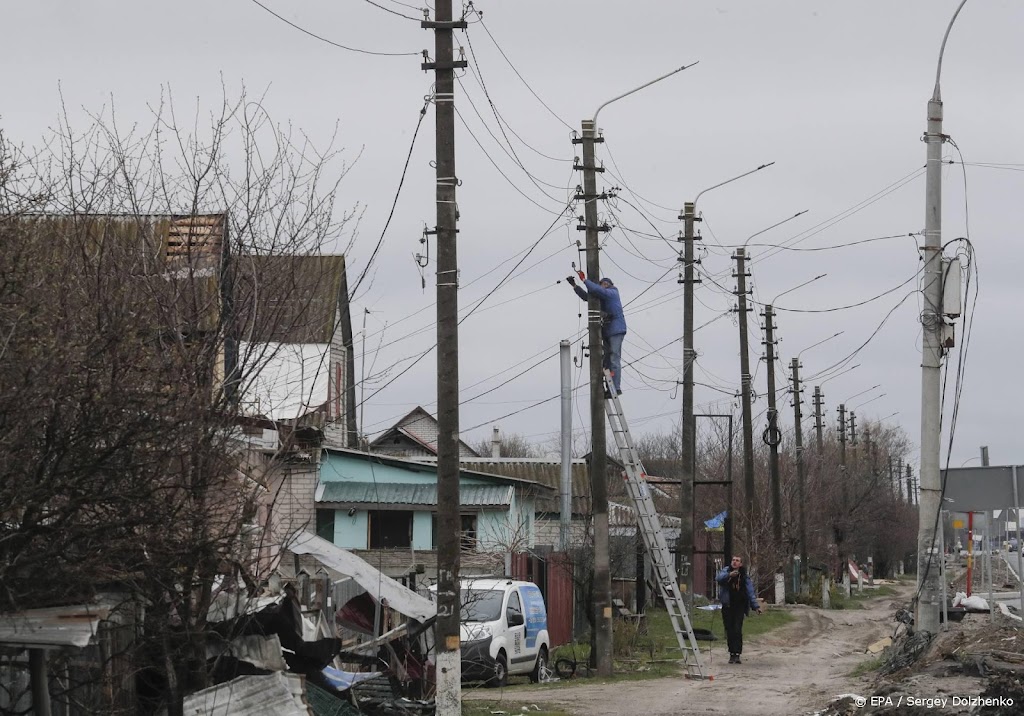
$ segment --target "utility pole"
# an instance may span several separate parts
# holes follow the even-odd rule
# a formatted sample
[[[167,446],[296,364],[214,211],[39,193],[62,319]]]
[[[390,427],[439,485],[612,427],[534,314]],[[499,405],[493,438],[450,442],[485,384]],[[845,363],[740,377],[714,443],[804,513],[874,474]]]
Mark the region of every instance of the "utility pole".
[[[815,417],[816,444],[819,460],[823,449],[823,422],[822,418],[823,400],[823,395],[819,386],[814,386],[813,398]]]
[[[806,482],[802,433],[801,388],[799,370],[799,359],[794,357],[791,361],[792,380],[793,384],[792,393],[793,399],[795,432],[794,436],[798,482],[798,525],[800,549],[800,560],[801,574],[806,575],[808,568],[805,507],[806,495]],[[806,577],[802,580],[806,582]]]
[[[740,341],[742,419],[743,423],[744,487],[748,525],[746,542],[748,549],[753,544],[756,498],[754,476],[753,453],[752,416],[751,400],[752,378],[749,364],[747,318],[747,298],[746,277],[749,275],[745,268],[746,254],[745,248],[735,250],[737,289]]]
[[[694,224],[698,220],[695,215],[695,202],[686,202],[680,218],[685,222],[682,239],[684,243],[682,260],[684,269],[682,281],[684,285],[683,366],[681,457],[680,512],[680,535],[676,545],[677,574],[687,600],[692,605],[694,578],[692,567],[694,560],[694,491],[696,452],[696,434],[694,412],[694,390],[693,367],[696,353],[694,347],[694,290],[696,281],[694,269],[694,243],[695,239]]]
[[[593,659],[599,675],[607,677],[612,675],[612,622],[607,483],[607,463],[604,402],[602,319],[599,298],[589,291],[588,308],[588,338],[590,354],[590,404],[592,439],[590,469],[594,538],[594,572],[595,654]],[[576,194],[576,200],[584,203],[584,227],[586,238],[587,275],[592,280],[599,280],[599,233],[609,228],[598,225],[597,201],[607,196],[597,192],[596,173],[604,170],[596,164],[595,144],[604,140],[597,136],[596,120],[582,120],[582,137],[572,139],[574,144],[583,144],[583,166],[576,166],[583,172],[583,194]]]
[[[452,0],[437,0],[433,22],[425,19],[420,25],[435,32],[435,61],[422,63],[422,70],[435,72],[437,271],[437,342],[438,446],[437,478],[438,504],[438,555],[437,620],[435,625],[436,673],[436,708],[438,716],[458,716],[461,712],[460,591],[460,506],[458,437],[459,433],[458,308],[457,221],[455,154],[454,69],[467,67],[465,60],[454,60],[453,29],[466,29],[465,20],[452,21]]]
[[[908,494],[908,500],[911,505],[919,504],[919,501],[915,499],[914,481],[912,475],[912,468],[909,462],[906,466],[906,482]]]
[[[764,442],[769,446],[769,468],[773,523],[773,533],[776,549],[782,545],[782,517],[778,446],[781,441],[781,433],[778,428],[778,415],[775,392],[775,367],[773,309],[770,304],[765,306],[763,315],[765,322],[766,368],[767,376],[767,397],[768,405],[767,416],[768,426],[763,437]]]
[[[900,487],[898,480],[894,481],[893,459],[891,454],[887,455],[888,461],[888,476],[890,488],[891,491],[895,491],[898,497],[900,502],[902,502],[902,490]]]
[[[572,498],[571,464],[572,454],[572,394],[570,341],[562,340],[559,347],[560,359],[561,401],[561,463],[560,486],[560,529],[559,548],[564,552],[569,549],[571,538]]]
[[[852,455],[852,461],[851,471],[855,476],[859,468],[858,453],[858,445],[856,429],[856,418],[855,413],[851,410],[848,418],[849,422],[850,438],[851,451]]]
[[[942,334],[945,327],[942,306],[942,243],[941,218],[942,146],[947,137],[943,134],[943,106],[940,89],[942,57],[953,24],[967,0],[961,0],[947,28],[940,49],[933,93],[927,105],[925,140],[926,144],[926,179],[923,256],[922,305],[920,320],[922,334],[921,433],[918,553],[918,598],[915,617],[916,630],[935,635],[939,632],[941,608],[939,562],[943,557],[936,544],[937,535],[935,527],[941,516],[941,484],[939,467],[941,443],[941,394]]]

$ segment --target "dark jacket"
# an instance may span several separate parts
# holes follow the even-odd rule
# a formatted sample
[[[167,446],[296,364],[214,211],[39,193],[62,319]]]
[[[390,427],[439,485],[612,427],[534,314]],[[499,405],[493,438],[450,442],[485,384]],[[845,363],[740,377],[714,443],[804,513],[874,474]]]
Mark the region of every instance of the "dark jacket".
[[[723,607],[731,606],[731,601],[729,583],[729,574],[732,567],[725,567],[718,572],[716,579],[719,586],[718,594],[718,598]],[[758,611],[760,608],[760,604],[757,599],[752,582],[749,576],[744,572],[745,590],[744,609],[744,613],[748,614],[751,609]]]
[[[606,288],[588,278],[584,282],[586,289],[574,284],[574,291],[584,301],[588,300],[588,292],[593,293],[599,300],[602,313],[602,333],[604,337],[625,334],[627,330],[622,304],[617,288],[613,286]]]

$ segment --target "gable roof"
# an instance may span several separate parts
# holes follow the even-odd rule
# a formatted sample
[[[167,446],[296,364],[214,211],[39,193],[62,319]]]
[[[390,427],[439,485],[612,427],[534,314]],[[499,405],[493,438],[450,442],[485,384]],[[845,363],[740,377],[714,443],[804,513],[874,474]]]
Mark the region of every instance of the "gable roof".
[[[413,442],[432,455],[437,455],[438,425],[436,418],[429,413],[421,406],[417,406],[371,442],[369,446],[386,449],[389,441],[394,441],[396,437],[401,436]],[[476,457],[477,453],[466,443],[459,439],[460,457]]]
[[[344,255],[241,255],[234,258],[232,291],[242,335],[252,342],[268,342],[310,344],[329,344],[336,332],[335,320],[339,309],[344,309],[343,321],[347,316],[347,303]]]
[[[379,453],[369,452],[347,448],[325,447],[323,452],[327,455],[334,455],[373,462],[415,472],[428,472],[436,475],[437,469],[436,461],[409,459]],[[548,494],[551,489],[548,485],[534,480],[492,472],[488,472],[460,466],[460,476],[473,478],[492,483],[517,485],[537,491],[540,496]]]
[[[561,473],[561,461],[557,459],[541,458],[475,458],[468,460],[462,460],[460,464],[466,469],[486,472],[537,483],[550,488],[553,494],[538,498],[536,508],[538,512],[558,513],[560,509]],[[586,515],[591,513],[591,493],[588,462],[583,459],[573,459],[570,465],[570,475],[572,494],[572,513],[578,515]]]

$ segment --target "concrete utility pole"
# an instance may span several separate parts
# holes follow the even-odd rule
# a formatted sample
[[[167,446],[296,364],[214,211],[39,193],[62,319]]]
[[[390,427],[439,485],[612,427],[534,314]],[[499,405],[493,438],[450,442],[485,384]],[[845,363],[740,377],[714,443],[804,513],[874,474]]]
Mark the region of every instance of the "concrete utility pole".
[[[748,348],[747,309],[747,297],[746,278],[749,274],[745,268],[746,252],[743,248],[735,250],[737,288],[736,293],[738,301],[740,344],[742,420],[744,461],[744,490],[747,514],[747,527],[746,542],[748,549],[752,542],[755,520],[756,495],[755,490],[753,456],[752,412],[751,401],[752,377],[750,371]]]
[[[588,339],[590,354],[589,372],[590,388],[590,410],[592,437],[589,469],[591,482],[594,538],[594,604],[596,632],[595,637],[596,654],[593,658],[600,676],[612,675],[612,623],[608,517],[607,476],[607,456],[604,403],[602,320],[599,298],[590,291],[588,302]],[[578,167],[583,173],[583,193],[575,195],[584,205],[584,229],[586,233],[587,275],[592,280],[600,280],[599,254],[599,233],[609,228],[598,225],[597,201],[607,196],[597,192],[596,173],[604,170],[596,164],[595,144],[604,141],[597,134],[595,120],[582,120],[582,136],[571,141],[583,145],[583,165]]]
[[[607,461],[605,427],[601,322],[600,302],[591,292],[588,302],[588,335],[590,355],[591,422],[592,438],[590,473],[592,488],[592,504],[595,560],[594,573],[595,647],[591,655],[600,676],[611,676],[613,671],[612,654],[613,642],[609,548],[607,482]],[[587,273],[592,280],[600,280],[598,236],[601,231],[609,231],[611,227],[598,225],[597,200],[607,198],[607,194],[597,194],[596,173],[605,171],[596,165],[595,144],[604,141],[597,133],[597,118],[602,109],[612,103],[693,66],[693,64],[676,69],[613,98],[600,105],[590,120],[582,120],[582,137],[572,139],[573,144],[583,144],[583,164],[574,167],[583,171],[583,194],[577,193],[575,199],[585,203],[584,226],[577,228],[586,231]]]
[[[943,111],[940,88],[942,56],[953,24],[967,0],[963,0],[957,8],[947,28],[941,44],[932,96],[927,105],[926,146],[926,187],[922,294],[923,304],[920,320],[922,331],[922,384],[921,439],[918,553],[918,598],[915,620],[917,630],[937,634],[939,630],[940,590],[938,561],[943,558],[936,545],[936,531],[941,509],[940,453],[941,429],[941,373],[942,353],[941,336],[944,326],[942,314],[942,264],[941,209],[942,145],[946,138],[942,129]]]
[[[797,473],[798,479],[798,532],[800,551],[800,562],[802,581],[806,583],[806,577],[808,566],[805,505],[806,497],[806,481],[802,432],[801,389],[799,370],[800,366],[798,358],[792,358],[791,363],[792,379],[793,385],[792,390],[795,431],[794,435]]]
[[[920,503],[916,498],[916,492],[914,488],[914,481],[912,475],[912,466],[908,463],[905,470],[909,504],[913,505]]]
[[[782,545],[782,513],[778,447],[781,442],[781,433],[778,428],[778,413],[776,405],[775,384],[775,367],[773,309],[770,304],[765,306],[763,316],[765,320],[765,339],[763,343],[766,347],[767,399],[768,403],[767,416],[768,425],[763,437],[764,442],[769,446],[769,467],[773,525],[773,537],[777,548]]]
[[[422,63],[422,70],[435,72],[437,267],[437,349],[438,447],[437,475],[438,505],[438,547],[437,620],[435,626],[436,674],[436,707],[438,716],[458,716],[461,712],[460,593],[460,540],[458,314],[457,222],[455,152],[454,69],[467,67],[465,60],[454,60],[453,29],[466,29],[465,20],[452,21],[452,0],[437,0],[434,21],[424,20],[420,26],[433,30],[435,39],[435,61]]]
[[[852,464],[851,471],[855,476],[859,468],[858,461],[858,445],[856,429],[856,418],[855,413],[851,410],[848,418],[849,424]]]
[[[694,347],[694,290],[696,281],[694,269],[694,223],[699,220],[695,215],[695,203],[687,202],[680,217],[684,222],[683,242],[684,288],[683,353],[684,369],[683,373],[682,408],[680,509],[680,535],[676,545],[677,572],[682,590],[691,605],[694,583],[692,567],[694,561],[694,491],[696,451],[696,434],[694,412],[694,389],[693,366],[696,354]]]
[[[560,535],[559,546],[562,551],[568,550],[571,538],[572,493],[571,470],[572,448],[572,398],[570,341],[562,340],[559,347],[560,361],[561,395],[561,461],[560,490]]]
[[[819,460],[823,449],[823,422],[822,418],[823,400],[823,396],[820,386],[815,386],[814,389],[813,399],[815,415],[816,446],[819,457]]]

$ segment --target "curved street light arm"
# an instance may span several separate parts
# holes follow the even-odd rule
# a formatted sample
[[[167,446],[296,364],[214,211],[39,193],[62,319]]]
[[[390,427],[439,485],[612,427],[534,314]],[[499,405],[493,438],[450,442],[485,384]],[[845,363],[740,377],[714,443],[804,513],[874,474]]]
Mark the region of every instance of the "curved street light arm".
[[[597,117],[601,110],[606,106],[618,100],[635,93],[647,87],[686,69],[690,68],[699,63],[699,61],[689,64],[676,69],[657,78],[647,82],[635,88],[606,101],[598,107],[593,116],[594,127],[596,132],[597,126]]]

